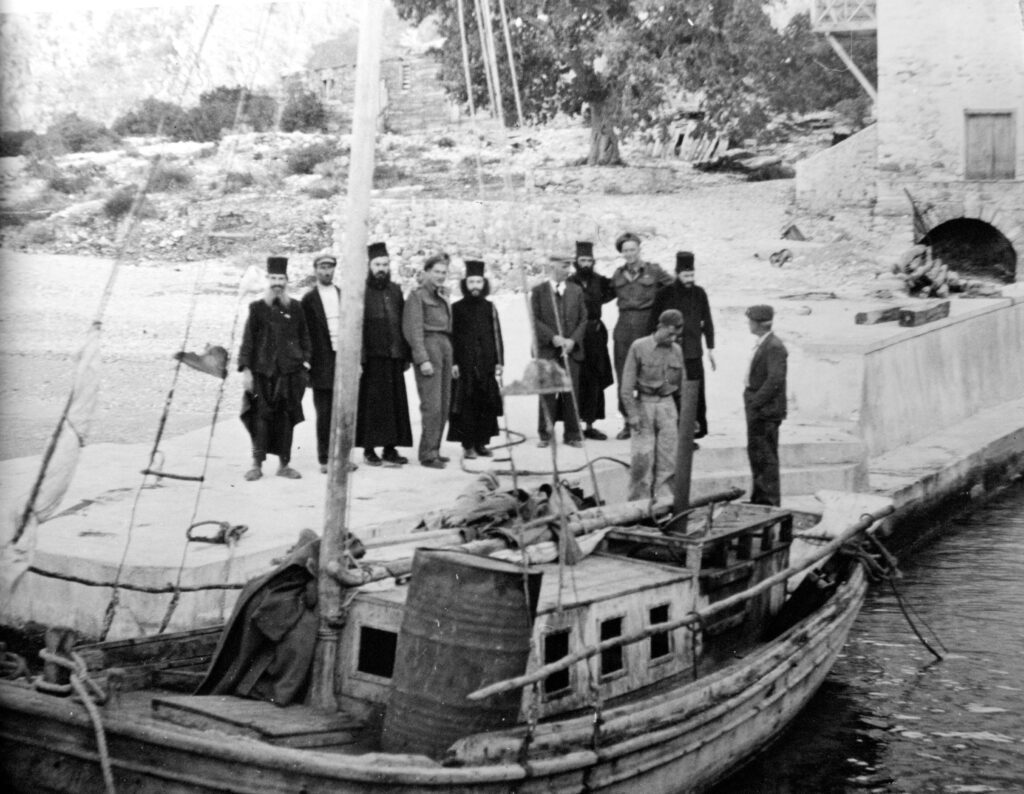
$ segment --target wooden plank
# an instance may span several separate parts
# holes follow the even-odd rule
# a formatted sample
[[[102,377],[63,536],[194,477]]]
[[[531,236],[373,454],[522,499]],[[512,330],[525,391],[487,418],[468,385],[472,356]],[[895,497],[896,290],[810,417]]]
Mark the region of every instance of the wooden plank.
[[[855,324],[860,325],[868,325],[877,324],[885,322],[896,321],[900,319],[901,307],[897,306],[880,306],[861,312],[857,312],[855,316]]]
[[[899,326],[904,327],[916,327],[948,317],[950,308],[950,301],[933,302],[920,307],[901,308],[899,318]]]
[[[297,704],[282,708],[269,702],[228,696],[205,696],[183,695],[155,697],[152,702],[152,709],[155,716],[178,725],[206,730],[215,730],[259,739],[276,745],[296,747],[308,747],[350,743],[356,740],[356,734],[363,728],[363,723],[345,712],[326,713],[315,710],[305,705]]]

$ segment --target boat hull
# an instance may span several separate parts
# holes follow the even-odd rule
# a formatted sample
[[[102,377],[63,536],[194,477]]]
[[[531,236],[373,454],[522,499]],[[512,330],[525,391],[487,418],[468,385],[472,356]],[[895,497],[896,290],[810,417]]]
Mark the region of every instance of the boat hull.
[[[275,746],[244,737],[180,728],[145,716],[145,708],[106,707],[104,721],[107,746],[118,793],[225,792],[240,794],[292,791],[350,793],[395,791],[410,792],[576,792],[580,791],[672,793],[701,791],[718,782],[777,737],[816,692],[839,654],[864,599],[867,583],[858,568],[823,607],[779,637],[733,664],[675,691],[631,704],[626,714],[606,724],[596,750],[590,742],[580,742],[531,759],[527,765],[511,762],[454,767],[436,765],[421,756],[355,755]],[[9,791],[87,792],[104,790],[94,729],[82,706],[5,682],[0,687],[0,766]],[[553,735],[571,736],[589,717],[544,726]]]

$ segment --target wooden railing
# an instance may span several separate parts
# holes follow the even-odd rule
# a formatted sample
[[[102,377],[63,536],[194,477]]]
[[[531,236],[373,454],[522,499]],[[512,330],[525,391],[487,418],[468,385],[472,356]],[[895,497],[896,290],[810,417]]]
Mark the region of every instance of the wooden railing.
[[[877,27],[876,0],[812,0],[811,19],[812,29],[822,33],[861,32],[874,31]]]

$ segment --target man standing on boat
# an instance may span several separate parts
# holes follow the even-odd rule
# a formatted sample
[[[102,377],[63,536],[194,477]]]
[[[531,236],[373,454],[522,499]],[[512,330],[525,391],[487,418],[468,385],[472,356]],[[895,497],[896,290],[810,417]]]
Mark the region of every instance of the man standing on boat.
[[[503,412],[502,399],[498,382],[503,370],[503,343],[499,318],[494,304],[488,298],[489,282],[484,275],[484,262],[470,259],[465,261],[466,274],[460,285],[463,298],[452,304],[453,389],[448,440],[461,442],[464,458],[492,457],[487,443],[499,432],[497,419]]]
[[[671,497],[675,470],[678,433],[678,412],[676,398],[680,390],[684,369],[683,352],[677,341],[682,331],[683,317],[678,310],[670,309],[660,314],[655,332],[632,343],[627,355],[620,384],[620,398],[626,409],[628,426],[631,432],[630,500]]]
[[[744,399],[747,428],[747,446],[753,481],[750,503],[780,506],[781,494],[778,443],[780,425],[787,413],[786,385],[788,352],[785,346],[772,331],[774,311],[770,305],[756,305],[748,308],[746,312],[751,332],[757,337],[745,384]]]
[[[601,319],[602,305],[615,297],[611,279],[594,271],[595,261],[592,242],[579,240],[576,244],[575,273],[567,280],[580,286],[583,292],[587,316],[587,324],[583,342],[583,360],[578,388],[580,419],[586,426],[583,432],[584,438],[595,440],[606,440],[608,436],[594,427],[594,422],[605,418],[604,403],[604,390],[614,382],[613,370],[608,351],[608,332]]]
[[[272,256],[267,259],[267,290],[263,297],[250,304],[238,360],[238,368],[243,376],[244,395],[241,419],[249,432],[252,443],[252,465],[245,475],[245,480],[252,481],[262,477],[262,464],[268,454],[278,455],[280,463],[277,475],[291,479],[301,478],[301,474],[289,465],[294,425],[304,420],[302,400],[307,383],[307,369],[311,354],[311,342],[301,305],[286,294],[288,258]]]
[[[425,467],[443,469],[450,459],[440,454],[440,446],[450,407],[452,367],[454,363],[451,339],[452,318],[445,285],[448,274],[448,257],[444,254],[437,254],[428,258],[424,264],[423,283],[409,294],[403,313],[402,326],[404,336],[411,349],[422,419],[421,436],[418,453],[420,463]]]
[[[696,415],[697,425],[694,436],[698,439],[706,436],[708,431],[703,362],[703,340],[707,346],[708,356],[712,371],[716,370],[714,328],[707,293],[703,288],[695,284],[695,255],[688,251],[679,251],[676,255],[676,281],[658,291],[652,314],[652,332],[657,325],[656,319],[667,309],[677,309],[682,313],[684,323],[681,342],[683,352],[687,381],[699,381]]]
[[[673,277],[656,264],[643,261],[640,257],[640,238],[632,232],[625,232],[616,239],[616,248],[624,257],[625,263],[613,272],[612,281],[619,312],[619,317],[613,332],[615,369],[621,392],[622,374],[627,354],[633,342],[649,333],[653,306],[659,288],[672,283]],[[617,436],[618,440],[629,439],[631,431],[628,423]],[[625,407],[620,399],[619,409],[623,416],[628,416]]]
[[[391,282],[389,253],[383,241],[368,245],[369,272],[364,302],[363,334],[355,445],[364,449],[364,461],[371,466],[399,466],[409,461],[398,453],[396,447],[411,447],[413,443],[404,373],[410,359],[409,351],[402,334],[401,324],[404,302],[401,287]],[[383,456],[376,453],[377,446],[383,447]]]
[[[302,296],[301,302],[311,341],[310,380],[316,417],[317,454],[321,472],[326,474],[327,470],[335,366],[340,310],[340,289],[332,283],[337,262],[333,255],[323,254],[315,258],[313,263],[316,284]]]
[[[587,315],[583,292],[579,285],[568,281],[570,262],[569,257],[551,256],[548,265],[548,278],[532,288],[530,295],[530,303],[537,348],[537,358],[554,361],[565,370],[567,366],[573,391],[578,393],[581,363],[584,359],[583,341],[587,325]],[[582,439],[573,392],[540,395],[538,426],[539,447],[548,447],[555,423],[560,420],[564,422],[564,441],[567,446],[582,447]]]

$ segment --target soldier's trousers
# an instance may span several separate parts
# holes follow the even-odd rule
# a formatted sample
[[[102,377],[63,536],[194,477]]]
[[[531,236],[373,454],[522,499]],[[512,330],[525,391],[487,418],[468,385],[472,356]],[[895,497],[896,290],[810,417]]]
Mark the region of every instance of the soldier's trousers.
[[[451,342],[447,334],[435,333],[427,333],[425,337],[425,347],[434,371],[431,376],[426,376],[421,373],[419,366],[415,367],[415,378],[420,401],[422,425],[418,456],[420,462],[427,462],[438,457],[444,429],[450,411],[451,383],[451,372],[453,364],[453,355]]]
[[[655,399],[642,397],[638,407],[641,426],[631,434],[630,500],[671,497],[674,481],[674,473],[678,439],[678,412],[672,395]]]

